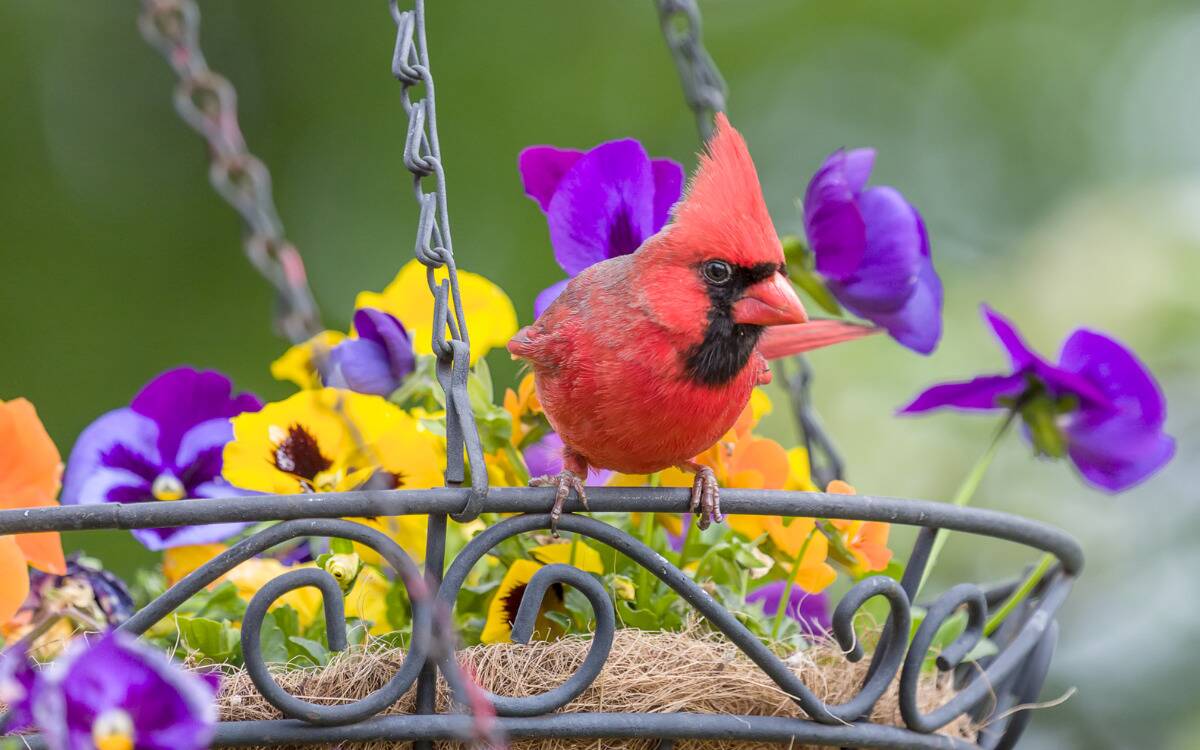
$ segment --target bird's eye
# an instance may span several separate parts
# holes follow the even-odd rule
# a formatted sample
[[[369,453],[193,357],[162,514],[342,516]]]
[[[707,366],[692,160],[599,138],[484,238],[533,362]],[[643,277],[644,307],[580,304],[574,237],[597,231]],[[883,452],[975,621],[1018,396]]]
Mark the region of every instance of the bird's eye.
[[[728,283],[732,277],[733,271],[729,263],[721,260],[711,260],[704,263],[701,268],[702,273],[705,279],[710,283],[717,285],[722,285]]]

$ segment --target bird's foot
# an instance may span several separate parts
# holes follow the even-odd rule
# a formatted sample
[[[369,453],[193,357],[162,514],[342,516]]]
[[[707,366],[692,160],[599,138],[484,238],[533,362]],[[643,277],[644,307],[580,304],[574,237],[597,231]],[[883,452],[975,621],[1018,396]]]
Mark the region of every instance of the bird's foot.
[[[565,502],[573,489],[584,508],[589,509],[583,478],[571,471],[565,470],[556,475],[546,475],[531,479],[529,483],[530,487],[543,487],[552,486],[556,487],[554,502],[550,512],[551,518],[550,531],[554,537],[558,539],[557,524],[563,512]]]
[[[720,488],[714,472],[710,467],[693,462],[689,462],[680,466],[684,470],[693,472],[695,476],[691,495],[690,510],[697,516],[699,528],[704,531],[713,522],[721,523],[724,519],[720,509]]]

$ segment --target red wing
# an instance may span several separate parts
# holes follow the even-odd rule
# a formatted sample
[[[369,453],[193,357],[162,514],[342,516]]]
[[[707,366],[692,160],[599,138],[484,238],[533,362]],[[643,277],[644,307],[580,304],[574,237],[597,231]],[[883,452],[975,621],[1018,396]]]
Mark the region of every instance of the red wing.
[[[864,337],[881,331],[882,329],[870,326],[836,320],[814,319],[804,323],[766,327],[757,349],[768,359],[776,359],[797,354]]]

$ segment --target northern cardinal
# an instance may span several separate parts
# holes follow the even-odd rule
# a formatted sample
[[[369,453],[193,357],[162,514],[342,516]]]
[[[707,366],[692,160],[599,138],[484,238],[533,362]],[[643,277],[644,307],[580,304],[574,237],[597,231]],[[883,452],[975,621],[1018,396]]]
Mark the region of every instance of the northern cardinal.
[[[696,474],[690,502],[702,528],[721,520],[718,483],[712,469],[691,461],[729,430],[746,405],[754,387],[771,381],[767,359],[794,354],[867,335],[876,329],[837,321],[809,321],[804,309],[785,273],[785,257],[767,210],[756,172],[743,137],[718,113],[715,132],[682,200],[674,208],[673,221],[631,253],[596,263],[578,275],[532,325],[521,329],[507,344],[511,354],[532,364],[538,396],[547,418],[564,443],[563,470],[558,476],[537,477],[530,484],[557,487],[551,518],[555,525],[572,489],[587,508],[583,481],[589,466],[629,473],[652,473],[674,466]]]

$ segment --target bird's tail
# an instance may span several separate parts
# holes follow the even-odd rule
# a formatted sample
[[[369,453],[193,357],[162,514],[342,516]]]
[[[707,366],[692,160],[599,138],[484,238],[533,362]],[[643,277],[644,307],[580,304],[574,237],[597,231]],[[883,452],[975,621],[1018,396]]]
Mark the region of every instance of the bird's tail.
[[[882,328],[830,319],[812,319],[805,323],[773,326],[767,327],[759,343],[759,351],[768,359],[776,359],[809,351],[860,338],[882,331]]]

